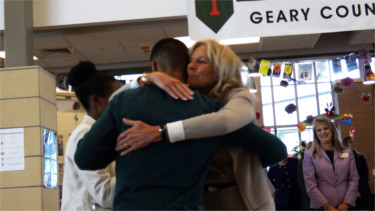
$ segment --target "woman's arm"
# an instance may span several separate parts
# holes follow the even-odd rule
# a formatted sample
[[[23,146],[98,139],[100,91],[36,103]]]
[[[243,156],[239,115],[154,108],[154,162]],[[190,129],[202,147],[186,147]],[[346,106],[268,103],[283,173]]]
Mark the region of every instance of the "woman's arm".
[[[199,116],[185,120],[167,124],[168,135],[171,143],[192,139],[203,138],[227,134],[241,128],[250,123],[255,121],[255,98],[246,88],[238,88],[231,93],[225,106],[217,112]]]
[[[95,203],[99,205],[104,208],[112,208],[115,191],[116,176],[110,174],[109,168],[114,168],[110,165],[115,165],[113,163],[103,169],[95,171],[87,171],[78,169],[77,172],[85,185],[90,196],[94,199]]]
[[[160,88],[166,91],[172,98],[177,99],[185,100],[192,99],[192,95],[194,94],[188,87],[188,85],[184,84],[178,80],[164,73],[160,72],[153,72],[151,73],[145,73],[140,77],[136,80],[134,80],[129,83],[124,85],[119,89],[117,90],[110,96],[109,101],[111,101],[115,95],[124,91],[125,91],[138,88],[142,86],[153,84],[157,85]]]
[[[236,130],[246,125],[255,120],[255,98],[249,91],[244,88],[240,88],[233,91],[229,97],[228,102],[222,109],[217,112],[196,117],[185,120],[167,124],[166,130],[168,139],[172,143],[189,139],[203,138],[227,134]],[[133,127],[118,136],[116,150],[121,151],[131,146],[131,148],[120,154],[124,155],[142,148],[152,143],[157,142],[162,140],[162,136],[159,132],[160,126],[151,126],[139,121],[124,120],[124,123]]]

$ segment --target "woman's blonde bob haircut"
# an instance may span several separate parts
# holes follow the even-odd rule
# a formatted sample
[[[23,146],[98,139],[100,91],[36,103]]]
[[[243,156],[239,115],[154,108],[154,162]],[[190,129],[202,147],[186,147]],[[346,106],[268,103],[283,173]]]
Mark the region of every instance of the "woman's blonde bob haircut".
[[[323,117],[318,117],[314,119],[313,124],[313,132],[314,130],[313,136],[314,138],[312,147],[313,149],[313,154],[315,157],[315,154],[319,156],[321,155],[321,143],[317,136],[316,131],[317,124],[324,124],[328,126],[332,132],[332,142],[334,149],[338,150],[341,153],[344,149],[344,148],[340,141],[337,130],[331,119],[327,118],[329,117],[321,116]]]
[[[217,83],[208,94],[208,96],[218,99],[223,102],[226,102],[228,96],[231,90],[235,88],[243,87],[240,73],[240,69],[242,66],[242,62],[236,54],[227,46],[219,43],[218,41],[210,39],[205,40],[199,40],[191,47],[190,51],[190,55],[200,46],[205,45],[207,48],[207,54],[209,61],[214,67],[215,71],[218,76],[218,81]]]

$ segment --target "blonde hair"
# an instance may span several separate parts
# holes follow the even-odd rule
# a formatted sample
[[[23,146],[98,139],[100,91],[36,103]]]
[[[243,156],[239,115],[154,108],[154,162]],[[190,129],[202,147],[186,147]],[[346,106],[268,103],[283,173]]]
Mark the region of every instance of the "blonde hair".
[[[314,138],[312,147],[313,149],[313,154],[315,157],[315,154],[319,156],[321,155],[321,147],[320,149],[321,144],[317,136],[316,132],[316,128],[317,124],[323,124],[328,125],[332,132],[332,141],[331,139],[334,148],[338,150],[341,153],[344,149],[344,148],[340,141],[338,134],[337,129],[331,120],[327,117],[321,116],[323,117],[318,117],[314,119],[313,124],[313,136]]]
[[[221,44],[217,41],[210,39],[206,40],[199,40],[192,46],[190,50],[191,55],[199,46],[204,45],[207,47],[207,55],[210,62],[213,65],[218,77],[218,82],[211,90],[208,94],[208,96],[219,99],[221,101],[225,102],[227,99],[230,92],[233,88],[238,88],[243,87],[240,73],[240,69],[242,65],[242,62],[236,54],[227,46]]]

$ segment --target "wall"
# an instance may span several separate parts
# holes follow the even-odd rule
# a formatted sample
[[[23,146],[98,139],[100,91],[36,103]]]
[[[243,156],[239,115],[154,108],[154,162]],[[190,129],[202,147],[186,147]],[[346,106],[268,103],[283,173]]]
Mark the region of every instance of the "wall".
[[[11,171],[4,171],[0,172],[0,210],[59,210],[59,200],[58,196],[59,192],[58,188],[54,188],[50,189],[44,188],[44,161],[43,138],[43,129],[48,129],[54,131],[57,129],[56,109],[55,77],[48,72],[37,66],[32,66],[28,67],[20,67],[0,69],[0,129],[20,128],[24,128],[24,158],[25,166],[23,170]]]
[[[375,127],[375,105],[374,101],[375,93],[375,85],[363,85],[362,82],[356,82],[351,86],[345,88],[344,92],[337,94],[338,99],[339,103],[339,110],[340,114],[345,114],[345,113],[353,115],[353,126],[355,130],[355,135],[356,149],[365,156],[369,170],[369,174],[370,181],[373,181],[372,169],[375,169],[374,155]],[[349,135],[350,125],[340,124],[341,134],[343,138]],[[365,102],[361,100],[362,93],[370,93],[371,97],[369,102]],[[372,183],[372,189],[374,193],[374,188]]]
[[[64,158],[65,151],[69,136],[73,130],[77,127],[86,113],[83,108],[82,105],[79,110],[73,110],[72,106],[74,102],[78,101],[76,100],[72,100],[66,99],[68,100],[57,100],[56,105],[57,103],[57,135],[62,135],[63,137],[63,155],[62,155],[58,157],[60,169],[59,170],[60,174],[59,175],[59,179],[60,184],[58,185],[62,185],[63,174]],[[75,116],[77,116],[77,120],[75,120]]]
[[[179,16],[186,16],[187,12],[187,4],[186,0],[160,0],[158,1],[152,0],[81,0],[75,1],[65,0],[38,0],[33,2],[33,13],[34,27],[52,27],[69,25],[121,21],[125,21],[141,19],[161,18]],[[4,0],[0,0],[0,17],[4,17]],[[4,30],[4,22],[0,18],[0,30]]]

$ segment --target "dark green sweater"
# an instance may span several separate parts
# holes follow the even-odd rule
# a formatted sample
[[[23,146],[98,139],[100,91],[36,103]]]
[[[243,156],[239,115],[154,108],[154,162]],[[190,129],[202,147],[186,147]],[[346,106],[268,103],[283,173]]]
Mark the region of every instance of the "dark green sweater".
[[[205,140],[197,140],[171,144],[156,143],[125,156],[120,156],[118,152],[114,152],[117,136],[129,127],[121,123],[124,117],[135,120],[140,120],[152,125],[157,125],[211,112],[216,111],[222,106],[218,101],[207,98],[196,92],[193,100],[186,102],[172,99],[169,95],[159,88],[151,86],[146,88],[132,90],[120,93],[112,100],[105,111],[93,126],[89,133],[79,142],[75,156],[75,161],[80,168],[88,170],[94,170],[103,168],[116,159],[116,191],[113,209],[118,210],[151,209],[156,210],[170,209],[177,210],[183,209],[187,210],[198,209],[201,199],[205,177],[213,152],[219,144],[218,138],[212,138]]]

